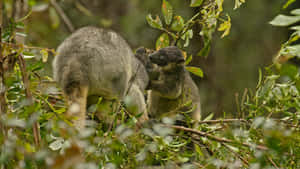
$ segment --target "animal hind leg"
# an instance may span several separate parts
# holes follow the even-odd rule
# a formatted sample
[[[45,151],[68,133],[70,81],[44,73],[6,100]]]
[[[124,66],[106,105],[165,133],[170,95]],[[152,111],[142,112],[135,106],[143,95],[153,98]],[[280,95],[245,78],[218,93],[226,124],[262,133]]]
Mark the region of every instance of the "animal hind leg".
[[[79,129],[83,129],[85,125],[86,109],[87,99],[88,91],[88,87],[86,86],[81,86],[79,87],[73,88],[72,90],[67,93],[67,98],[69,107],[67,112],[67,116],[72,117],[73,121],[75,127]]]

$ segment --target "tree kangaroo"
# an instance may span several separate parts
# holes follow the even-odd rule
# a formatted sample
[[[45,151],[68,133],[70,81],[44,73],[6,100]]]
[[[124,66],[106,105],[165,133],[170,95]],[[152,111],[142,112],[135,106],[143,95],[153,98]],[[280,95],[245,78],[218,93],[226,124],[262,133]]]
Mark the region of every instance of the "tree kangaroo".
[[[148,119],[144,95],[144,91],[149,81],[148,75],[143,64],[135,57],[131,49],[124,39],[115,32],[93,27],[85,27],[78,30],[69,37],[63,41],[57,50],[58,54],[53,61],[53,70],[54,78],[62,88],[68,102],[69,107],[67,113],[70,116],[74,117],[75,126],[79,128],[83,128],[85,124],[87,97],[100,96],[103,98],[101,103],[102,107],[97,113],[101,116],[109,111],[116,111],[118,107],[117,100],[122,102],[127,95],[131,100],[130,104],[136,107],[136,112],[131,113],[144,113],[139,119],[139,123]],[[110,108],[112,110],[106,110]]]
[[[184,65],[185,61],[184,57],[180,49],[174,46],[170,47],[163,48],[149,55],[148,58],[145,54],[142,58],[138,56],[139,60],[145,60],[147,61],[142,63],[148,65],[150,60],[152,64],[156,64],[158,67],[155,68],[147,66],[146,67],[149,74],[155,74],[158,70],[159,74],[158,79],[151,78],[148,87],[150,90],[148,97],[148,103],[149,115],[156,117],[161,115],[165,113],[170,113],[178,111],[187,111],[192,110],[192,117],[196,122],[201,120],[201,109],[200,98],[198,89],[196,85],[190,76]],[[192,101],[192,104],[186,107],[188,101]]]

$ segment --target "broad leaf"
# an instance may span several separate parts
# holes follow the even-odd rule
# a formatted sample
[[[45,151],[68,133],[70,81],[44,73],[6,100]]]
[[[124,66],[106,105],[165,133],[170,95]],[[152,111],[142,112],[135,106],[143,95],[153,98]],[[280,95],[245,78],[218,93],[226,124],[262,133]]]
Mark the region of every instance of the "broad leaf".
[[[289,16],[283,15],[279,15],[275,17],[270,23],[271,25],[278,26],[287,26],[295,23],[299,21],[300,21],[300,16]]]
[[[203,77],[203,73],[202,69],[197,67],[187,66],[186,69],[187,70],[192,73],[200,77]]]
[[[150,14],[146,16],[146,19],[149,25],[154,28],[161,29],[162,29],[162,23],[159,17],[157,15],[155,20],[154,20],[151,15],[152,14]]]
[[[300,9],[294,9],[296,10],[292,10],[291,13],[291,14],[296,15],[300,15]]]
[[[172,22],[171,28],[173,31],[177,31],[177,32],[181,31],[184,27],[184,19],[180,16],[175,16],[174,19],[173,24]]]
[[[156,44],[156,50],[158,50],[165,47],[169,46],[170,42],[168,34],[164,33],[157,39]]]
[[[162,6],[162,10],[161,8],[165,21],[165,23],[168,25],[171,23],[173,14],[173,9],[169,2],[167,0],[163,0]]]
[[[199,7],[203,2],[203,0],[191,0],[190,6],[193,7]]]

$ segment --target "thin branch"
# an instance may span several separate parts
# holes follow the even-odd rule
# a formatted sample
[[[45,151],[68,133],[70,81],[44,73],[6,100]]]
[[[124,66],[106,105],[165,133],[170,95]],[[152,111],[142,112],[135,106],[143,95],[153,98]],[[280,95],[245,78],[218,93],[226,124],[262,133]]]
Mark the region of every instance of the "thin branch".
[[[247,123],[247,120],[243,119],[223,119],[219,120],[207,120],[198,122],[198,124],[203,124],[207,123],[208,124],[220,123],[224,123],[239,122],[243,122]]]
[[[240,155],[227,145],[223,143],[220,143],[226,148],[237,157],[241,160],[242,160],[243,163],[247,166],[249,166],[249,162]]]
[[[50,0],[50,4],[52,5],[63,21],[67,27],[68,29],[71,33],[75,31],[75,29],[71,21],[70,20],[59,5],[57,4],[56,0]]]
[[[269,155],[267,158],[272,164],[276,169],[280,169],[277,165],[272,159]]]
[[[207,137],[209,139],[222,143],[239,144],[246,147],[253,148],[251,147],[261,150],[268,150],[268,148],[266,146],[262,145],[254,145],[256,146],[246,143],[239,143],[235,141],[224,138],[217,137],[211,134],[204,132],[189,128],[188,128],[181,126],[171,125],[161,124],[164,126],[180,130],[187,131],[185,132],[189,132],[202,136]]]
[[[47,50],[45,51],[50,52],[54,54],[55,54],[55,50],[51,48],[46,48],[33,46],[29,46],[22,44],[17,44],[5,42],[0,42],[0,45],[5,45],[10,46],[16,48],[32,49],[41,50]]]
[[[30,102],[31,105],[33,101],[31,90],[30,92],[30,84],[28,75],[26,71],[26,66],[25,61],[22,55],[18,55],[19,64],[22,76],[22,78],[24,85],[26,97]],[[34,140],[37,147],[40,147],[41,141],[40,130],[38,121],[33,124],[33,130]]]

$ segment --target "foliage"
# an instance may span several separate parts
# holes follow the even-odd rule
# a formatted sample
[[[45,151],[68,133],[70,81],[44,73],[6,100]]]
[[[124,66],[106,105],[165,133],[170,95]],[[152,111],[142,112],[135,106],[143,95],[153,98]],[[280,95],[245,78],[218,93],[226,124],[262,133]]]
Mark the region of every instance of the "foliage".
[[[28,59],[25,71],[21,61],[11,65],[12,72],[6,72],[5,81],[6,90],[7,112],[0,117],[1,130],[0,135],[0,167],[7,169],[24,168],[61,169],[78,168],[82,169],[106,168],[110,169],[119,168],[146,168],[146,166],[166,166],[173,168],[300,168],[300,109],[299,76],[298,69],[293,67],[283,68],[277,74],[272,67],[266,68],[266,75],[260,74],[260,79],[255,91],[245,93],[238,108],[239,116],[235,119],[229,119],[224,115],[222,119],[212,120],[213,114],[199,123],[197,128],[191,128],[193,121],[187,116],[187,112],[178,112],[177,121],[186,121],[185,127],[179,125],[171,118],[164,118],[160,121],[154,120],[145,125],[140,129],[136,128],[136,117],[130,116],[123,107],[116,115],[109,113],[116,121],[111,124],[105,124],[96,120],[91,114],[87,128],[83,131],[77,131],[64,114],[66,108],[62,94],[50,77],[41,75],[49,53],[52,54],[52,50],[32,47],[16,43],[15,38],[17,32],[16,28],[24,24],[12,20],[2,34],[2,54],[7,58],[18,59],[21,55]],[[154,20],[151,16],[147,17],[150,25],[165,32],[160,36],[161,40],[157,46],[162,46],[168,37],[172,42],[185,43],[193,37],[192,29],[184,21],[182,16],[174,17],[170,12],[172,8],[168,2],[164,0],[163,4],[167,7],[162,7],[166,25],[171,25],[171,32],[162,26],[163,24],[157,16]],[[205,32],[201,35],[209,42],[209,36],[216,28],[215,19],[210,28],[207,18],[212,18],[205,12],[217,14],[203,6],[206,19],[202,19],[202,25]],[[206,2],[193,0],[190,6],[199,6]],[[197,69],[189,68],[201,76],[202,72]],[[36,57],[38,61],[30,62],[30,56]],[[95,105],[89,108],[89,112],[93,115]],[[34,131],[35,124],[39,125],[40,132]],[[192,55],[186,58],[186,65],[191,61]],[[216,9],[221,10],[217,3],[212,3]],[[281,79],[288,75],[290,77],[287,82]],[[225,30],[222,23],[218,29]],[[26,77],[29,81],[29,86],[26,82]],[[27,95],[30,91],[32,98]],[[187,31],[182,32],[186,27]],[[35,141],[41,138],[40,142]],[[244,1],[235,1],[240,3]]]

